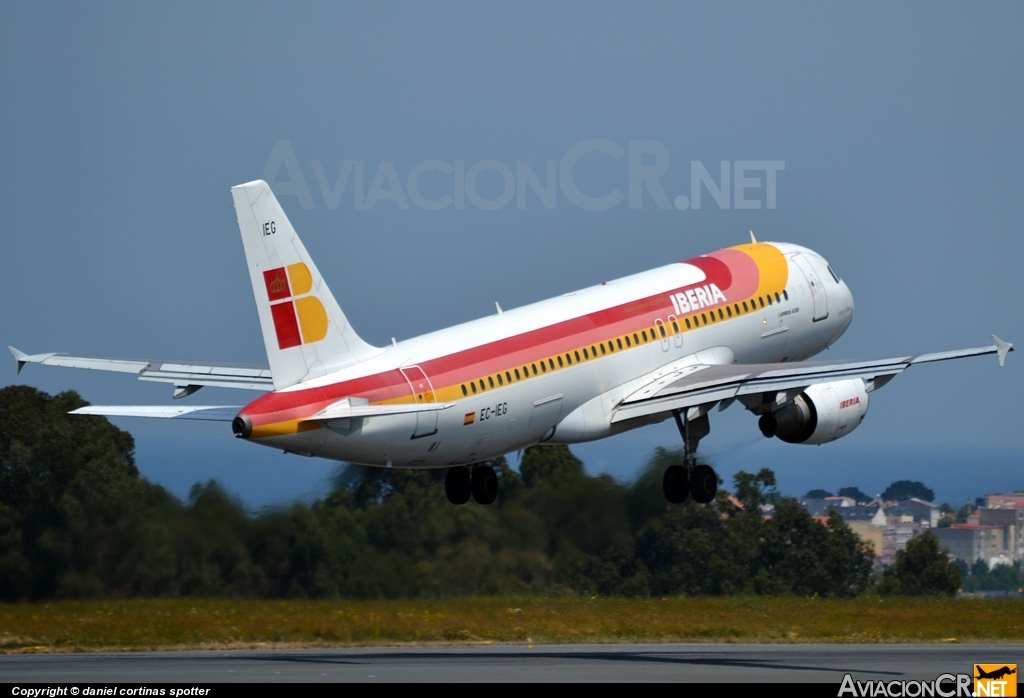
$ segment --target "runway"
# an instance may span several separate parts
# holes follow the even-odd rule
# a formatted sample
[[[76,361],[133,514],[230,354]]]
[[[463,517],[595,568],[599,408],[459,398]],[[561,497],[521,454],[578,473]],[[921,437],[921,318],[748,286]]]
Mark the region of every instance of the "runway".
[[[931,680],[943,673],[972,673],[974,663],[1024,663],[1024,644],[856,645],[828,644],[622,644],[602,645],[483,646],[144,652],[0,655],[0,681],[31,683],[119,683],[305,682],[408,681],[451,682],[487,681],[494,682],[573,681],[602,682],[680,681],[687,682],[840,682],[847,671],[858,681]]]

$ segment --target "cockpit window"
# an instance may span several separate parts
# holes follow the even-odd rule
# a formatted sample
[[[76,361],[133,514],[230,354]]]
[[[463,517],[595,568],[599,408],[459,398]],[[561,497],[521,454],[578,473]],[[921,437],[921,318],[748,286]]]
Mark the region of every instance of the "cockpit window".
[[[827,268],[830,274],[837,284],[841,282],[839,278],[833,270],[830,265],[827,265]]]

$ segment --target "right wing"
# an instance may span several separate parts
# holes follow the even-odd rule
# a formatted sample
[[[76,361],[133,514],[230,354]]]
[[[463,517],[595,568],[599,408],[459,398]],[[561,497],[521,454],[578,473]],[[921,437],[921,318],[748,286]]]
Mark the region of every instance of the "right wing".
[[[863,379],[869,392],[880,387],[912,365],[996,353],[1002,366],[1008,352],[1013,350],[1012,345],[992,335],[995,342],[992,346],[867,361],[830,362],[826,361],[761,364],[718,364],[701,362],[701,354],[696,355],[682,365],[666,367],[668,370],[627,395],[618,405],[611,419],[615,423],[634,418],[693,408],[707,408],[721,401],[723,409],[737,399],[749,406],[777,399],[782,392],[790,399],[810,385],[857,378]]]
[[[205,363],[136,359],[120,359],[96,357],[74,356],[62,353],[52,353],[28,355],[12,347],[8,347],[16,360],[16,376],[27,363],[38,363],[43,365],[79,368],[137,374],[139,380],[169,383],[175,385],[174,398],[186,397],[205,385],[209,386],[267,391],[273,390],[273,382],[268,364],[224,363]]]

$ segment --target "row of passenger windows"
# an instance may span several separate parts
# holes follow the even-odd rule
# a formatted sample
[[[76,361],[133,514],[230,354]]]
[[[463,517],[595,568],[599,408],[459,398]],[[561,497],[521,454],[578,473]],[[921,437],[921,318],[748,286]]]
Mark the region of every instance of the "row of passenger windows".
[[[659,322],[653,327],[577,350],[529,364],[482,378],[478,380],[465,383],[460,386],[464,397],[552,371],[577,363],[607,355],[637,345],[658,339],[668,339],[665,325]],[[763,296],[743,302],[717,309],[717,320],[715,310],[684,318],[685,327],[689,329],[760,309],[788,299],[788,291],[783,291],[782,297],[777,293]],[[674,334],[679,334],[681,330],[677,319],[672,319],[671,323]]]
[[[735,303],[731,306],[726,306],[717,309],[717,319],[715,308],[709,312],[692,315],[692,325],[690,316],[684,319],[686,328],[698,327],[729,318],[764,308],[788,299],[788,291],[784,290],[781,297],[779,293],[765,295],[749,301],[749,307],[747,300],[740,303]],[[673,328],[678,335],[679,330],[677,320],[672,320]]]

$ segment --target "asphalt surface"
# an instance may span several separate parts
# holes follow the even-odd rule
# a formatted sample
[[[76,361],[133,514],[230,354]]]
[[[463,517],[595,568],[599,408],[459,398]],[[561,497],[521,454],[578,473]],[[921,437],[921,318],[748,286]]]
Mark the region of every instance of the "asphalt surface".
[[[855,680],[931,680],[943,673],[972,673],[974,663],[1024,663],[1024,644],[853,645],[683,644],[624,644],[616,645],[577,645],[367,648],[2,655],[0,659],[0,682],[84,683],[118,682],[147,683],[401,681],[460,682],[476,681],[509,682],[552,681],[627,682],[654,681],[755,682],[841,682],[844,674],[850,672]]]

